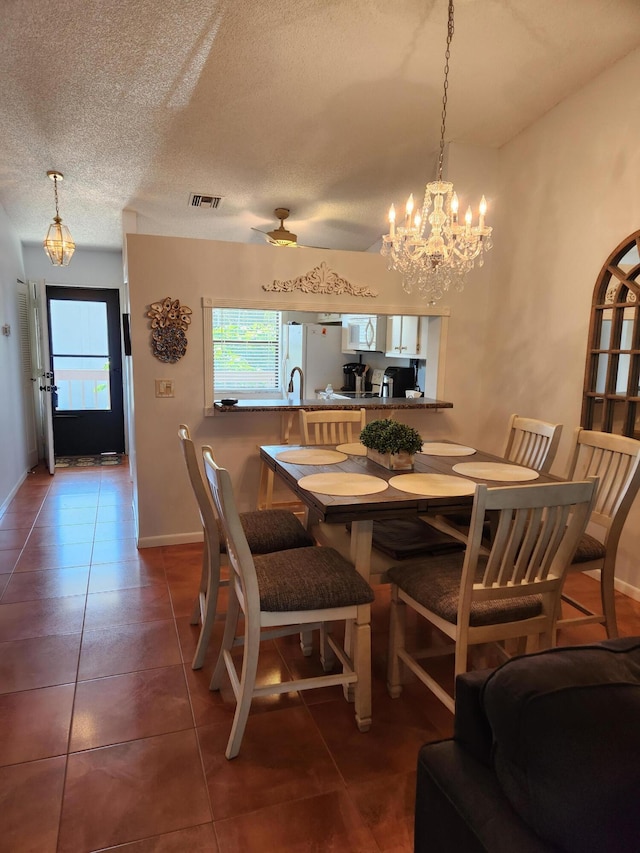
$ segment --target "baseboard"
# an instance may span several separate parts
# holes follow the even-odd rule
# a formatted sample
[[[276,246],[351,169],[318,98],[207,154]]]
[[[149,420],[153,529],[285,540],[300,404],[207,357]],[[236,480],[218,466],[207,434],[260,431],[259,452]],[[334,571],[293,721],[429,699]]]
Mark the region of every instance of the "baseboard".
[[[618,578],[614,578],[614,588],[618,591],[632,599],[640,602],[640,589]],[[600,570],[594,570],[585,571],[584,574],[600,582]]]
[[[178,545],[196,543],[203,541],[203,531],[180,534],[170,534],[161,536],[145,537],[139,538],[136,546],[140,549],[174,545]]]
[[[6,498],[0,506],[0,515],[4,514],[6,509],[16,495],[18,491],[28,477],[29,471],[25,471],[22,477],[11,490]]]

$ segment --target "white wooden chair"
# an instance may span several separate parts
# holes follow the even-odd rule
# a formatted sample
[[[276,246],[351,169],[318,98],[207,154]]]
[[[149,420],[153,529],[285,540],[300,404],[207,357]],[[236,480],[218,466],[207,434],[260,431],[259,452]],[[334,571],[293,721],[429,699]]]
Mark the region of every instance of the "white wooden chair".
[[[301,443],[305,445],[333,445],[358,442],[360,433],[366,424],[366,412],[364,408],[356,410],[324,410],[312,411],[300,410],[300,427]]]
[[[436,556],[389,569],[388,576],[392,583],[388,671],[388,691],[393,698],[399,697],[402,689],[402,667],[406,666],[453,712],[455,699],[424,669],[418,660],[455,652],[455,676],[466,671],[470,645],[520,638],[537,638],[542,648],[552,644],[565,572],[587,523],[594,502],[596,480],[581,482],[525,485],[489,489],[486,485],[477,485],[467,546],[464,554]],[[405,619],[407,604],[453,641],[447,645],[409,652],[405,643]],[[486,512],[498,513],[495,536],[487,553],[481,546]]]
[[[540,472],[548,472],[556,456],[562,430],[562,425],[512,414],[509,420],[505,445],[502,456],[512,463],[528,467]],[[465,540],[471,516],[470,510],[465,512],[458,511],[424,519],[441,531]]]
[[[368,731],[371,723],[370,604],[374,597],[371,588],[347,561],[331,548],[317,546],[252,557],[235,504],[230,478],[226,470],[217,466],[208,448],[203,448],[205,469],[216,508],[224,529],[232,575],[226,623],[221,649],[210,686],[212,690],[219,689],[226,668],[236,700],[236,710],[225,755],[229,760],[238,754],[253,697],[340,684],[353,689],[356,722],[360,731]],[[334,652],[342,665],[343,672],[255,687],[260,641],[303,629],[321,628],[321,653],[326,671]],[[353,625],[350,656],[323,627],[324,623],[342,620]],[[242,670],[239,678],[231,652],[235,645],[243,645]],[[243,636],[236,636],[239,612],[243,613]],[[325,643],[331,650],[331,655],[326,654]]]
[[[513,463],[532,468],[540,472],[549,472],[556,455],[562,431],[562,425],[531,418],[521,417],[514,413],[509,420],[506,443],[503,456]]]
[[[623,436],[577,428],[575,434],[575,442],[567,478],[572,479],[594,476],[600,478],[596,501],[590,520],[590,531],[597,532],[597,537],[586,533],[581,539],[569,569],[570,573],[581,571],[600,570],[602,612],[597,613],[563,592],[562,599],[581,612],[583,616],[562,618],[558,619],[558,627],[595,623],[604,623],[609,638],[618,637],[614,587],[616,558],[619,541],[628,513],[640,487],[640,441]]]
[[[229,583],[221,577],[221,566],[226,557],[226,545],[220,529],[208,485],[201,472],[194,444],[188,425],[180,424],[178,433],[190,481],[197,503],[203,529],[204,543],[199,591],[191,619],[193,625],[201,624],[200,634],[191,667],[196,670],[202,667],[216,616],[219,586],[225,586]],[[241,514],[241,518],[250,546],[255,553],[262,553],[290,548],[307,547],[314,544],[314,540],[292,513],[275,509],[262,512],[252,511]],[[311,646],[305,642],[304,654],[311,654]]]

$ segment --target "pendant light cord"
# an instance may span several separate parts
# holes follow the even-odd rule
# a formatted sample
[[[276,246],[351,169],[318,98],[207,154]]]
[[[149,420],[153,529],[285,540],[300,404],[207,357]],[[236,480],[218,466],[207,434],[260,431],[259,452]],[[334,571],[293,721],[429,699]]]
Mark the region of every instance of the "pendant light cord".
[[[54,194],[55,200],[56,216],[54,221],[60,221],[58,205],[57,181],[57,177],[55,176],[53,177],[54,185]]]
[[[442,181],[442,176],[444,153],[448,89],[449,64],[451,43],[454,33],[454,7],[453,0],[449,0],[448,9],[448,26],[445,56],[444,75],[443,97],[442,102],[442,115],[440,145],[438,165],[438,181]]]

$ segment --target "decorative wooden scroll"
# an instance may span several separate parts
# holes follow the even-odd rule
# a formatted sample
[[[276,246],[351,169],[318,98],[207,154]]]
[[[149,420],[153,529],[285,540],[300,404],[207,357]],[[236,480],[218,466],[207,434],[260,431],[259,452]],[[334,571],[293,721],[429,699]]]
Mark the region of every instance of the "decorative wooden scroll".
[[[305,293],[339,295],[343,294],[364,297],[378,297],[378,292],[367,286],[354,285],[328,268],[325,261],[304,275],[286,281],[274,280],[271,284],[263,285],[263,291],[288,292],[298,291]]]
[[[191,322],[192,309],[184,305],[180,306],[180,301],[168,297],[163,300],[151,304],[146,316],[151,318],[151,343],[153,355],[161,361],[167,363],[175,363],[186,353],[187,345],[186,332]]]

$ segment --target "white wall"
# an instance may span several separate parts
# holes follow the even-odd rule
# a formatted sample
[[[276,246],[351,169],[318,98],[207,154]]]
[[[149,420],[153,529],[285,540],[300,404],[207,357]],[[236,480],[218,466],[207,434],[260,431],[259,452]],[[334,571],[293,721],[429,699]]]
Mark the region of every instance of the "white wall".
[[[31,280],[45,280],[47,284],[103,288],[118,288],[122,286],[123,278],[122,251],[77,248],[68,267],[53,266],[45,254],[41,245],[26,245],[23,250],[26,276]]]
[[[4,507],[13,496],[26,476],[28,469],[26,430],[21,382],[20,337],[16,280],[25,280],[25,275],[20,244],[4,209],[0,205],[0,327],[9,323],[12,333],[8,336],[0,334],[0,438],[2,442],[2,451],[0,455],[0,510]]]
[[[498,450],[502,427],[511,411],[562,423],[565,429],[553,472],[565,473],[573,431],[579,424],[591,302],[596,278],[608,256],[620,242],[640,227],[640,90],[640,51],[635,51],[572,97],[564,101],[501,150],[500,216],[495,231],[496,252],[500,252],[501,272],[487,292],[491,319],[482,371],[482,387],[487,406],[479,436],[484,446]],[[616,572],[626,592],[640,596],[640,500],[634,505],[623,534]]]

